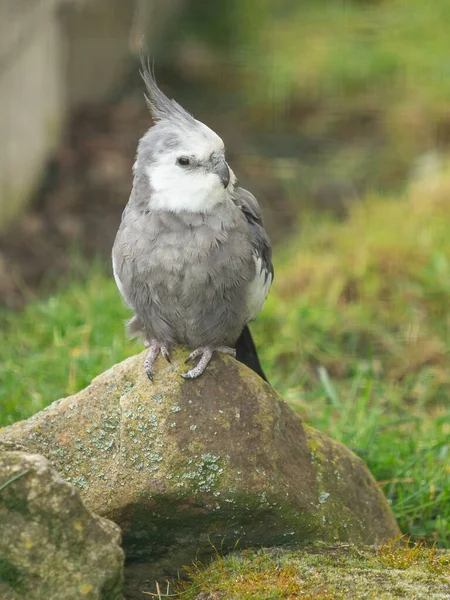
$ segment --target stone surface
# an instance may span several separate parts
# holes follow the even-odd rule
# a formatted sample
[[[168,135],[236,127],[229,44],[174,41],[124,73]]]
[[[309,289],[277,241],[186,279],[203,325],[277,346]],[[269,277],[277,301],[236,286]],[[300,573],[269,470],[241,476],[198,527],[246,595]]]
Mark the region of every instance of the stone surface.
[[[168,572],[199,557],[213,554],[213,545],[226,549],[255,545],[271,546],[308,540],[344,541],[374,543],[398,534],[398,528],[386,501],[363,462],[345,447],[305,425],[271,387],[245,367],[230,357],[215,357],[203,376],[196,381],[184,381],[179,374],[186,370],[184,350],[173,352],[171,366],[158,359],[154,384],[148,380],[143,369],[144,353],[115,366],[95,379],[89,387],[74,396],[60,400],[31,418],[0,431],[0,442],[44,454],[64,477],[78,488],[88,508],[113,520],[121,526],[127,556],[133,563],[129,582],[144,581],[138,569],[150,559]]]
[[[124,553],[120,547],[120,530],[114,523],[90,513],[84,505],[77,490],[63,479],[50,465],[44,457],[20,452],[0,452],[0,599],[5,600],[82,600],[122,600],[122,593]]]

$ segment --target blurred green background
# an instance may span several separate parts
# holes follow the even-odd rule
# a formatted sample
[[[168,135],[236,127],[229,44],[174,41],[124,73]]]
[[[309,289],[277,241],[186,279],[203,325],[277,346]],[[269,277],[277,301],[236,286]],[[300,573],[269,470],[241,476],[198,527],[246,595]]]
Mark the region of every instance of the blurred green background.
[[[109,3],[93,0],[58,16],[66,30],[76,34],[62,64],[67,96],[60,128],[30,195],[0,234],[1,343],[0,348],[0,425],[25,418],[59,397],[77,392],[101,371],[142,348],[124,339],[123,320],[129,316],[112,281],[108,256],[131,185],[131,167],[137,141],[150,124],[136,63],[142,38],[153,59],[161,87],[224,138],[230,163],[243,185],[258,195],[275,248],[275,282],[264,310],[252,327],[270,382],[306,421],[346,444],[367,462],[394,510],[403,532],[415,540],[450,548],[450,358],[450,162],[450,64],[448,57],[450,33],[450,5],[446,0],[332,1],[245,0]],[[11,187],[3,184],[1,202],[12,202]],[[96,90],[95,79],[111,78]]]

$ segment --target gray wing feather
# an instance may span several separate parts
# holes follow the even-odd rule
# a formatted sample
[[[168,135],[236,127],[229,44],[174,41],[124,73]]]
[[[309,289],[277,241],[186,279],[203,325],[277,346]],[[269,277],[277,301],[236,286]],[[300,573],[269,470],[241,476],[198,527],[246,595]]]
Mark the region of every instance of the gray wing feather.
[[[250,227],[252,247],[256,270],[255,278],[249,286],[247,297],[247,301],[249,314],[249,320],[253,320],[262,309],[265,300],[267,296],[274,277],[274,271],[272,261],[272,250],[270,241],[264,227],[259,205],[255,197],[248,191],[239,187],[235,189],[233,200],[242,211]]]

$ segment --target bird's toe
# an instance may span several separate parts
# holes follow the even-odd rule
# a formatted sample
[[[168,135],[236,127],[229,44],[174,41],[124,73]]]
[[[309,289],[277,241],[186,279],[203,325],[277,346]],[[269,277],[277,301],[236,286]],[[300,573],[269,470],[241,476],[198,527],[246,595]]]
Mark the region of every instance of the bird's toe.
[[[160,349],[162,355],[168,363],[171,363],[171,360],[170,355],[167,348],[163,346]]]
[[[200,347],[191,352],[185,361],[185,363],[187,363],[192,360],[196,358],[204,353],[204,348]]]
[[[202,370],[198,369],[198,367],[196,367],[185,373],[180,374],[181,377],[185,379],[194,379],[200,376],[203,372]]]
[[[144,369],[150,381],[153,381],[153,374],[151,369],[157,357],[160,352],[167,358],[163,351],[162,346],[155,341],[152,341],[150,348],[144,363]],[[168,354],[166,348],[164,348],[165,353]]]
[[[237,349],[226,346],[221,346],[214,349],[217,352],[234,357],[236,357],[236,350]]]
[[[214,349],[207,347],[198,348],[192,352],[188,358],[188,361],[202,355],[197,365],[185,374],[181,374],[182,377],[186,379],[194,379],[200,376],[205,370],[210,360]]]

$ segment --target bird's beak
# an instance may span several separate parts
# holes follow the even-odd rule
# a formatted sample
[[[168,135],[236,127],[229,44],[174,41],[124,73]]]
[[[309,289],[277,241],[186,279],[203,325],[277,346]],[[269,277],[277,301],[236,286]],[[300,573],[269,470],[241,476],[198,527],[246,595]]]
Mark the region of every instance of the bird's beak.
[[[218,175],[225,189],[228,185],[230,180],[230,171],[228,166],[226,162],[222,161],[216,165],[215,166],[213,172]]]

